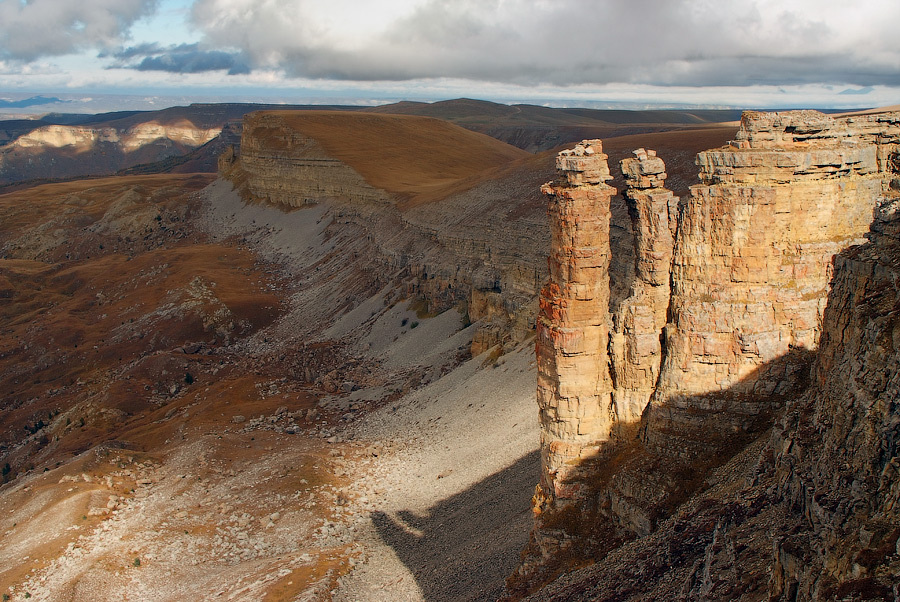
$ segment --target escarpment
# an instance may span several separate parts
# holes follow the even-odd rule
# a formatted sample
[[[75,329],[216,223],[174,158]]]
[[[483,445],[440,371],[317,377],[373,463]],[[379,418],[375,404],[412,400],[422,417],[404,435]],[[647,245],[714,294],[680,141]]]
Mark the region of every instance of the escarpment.
[[[900,204],[890,190],[877,205],[867,243],[844,250],[834,258],[834,274],[820,330],[820,345],[812,365],[812,383],[806,392],[787,402],[785,411],[772,428],[722,466],[704,477],[702,488],[646,536],[621,543],[599,562],[564,575],[527,599],[531,601],[618,600],[888,600],[895,599],[900,588],[900,555],[898,551],[900,488],[897,481],[900,378]]]
[[[369,278],[379,287],[396,278],[407,295],[420,297],[425,303],[423,312],[436,313],[456,306],[478,325],[471,346],[475,355],[499,344],[523,340],[534,331],[535,296],[543,278],[540,267],[549,247],[537,184],[547,177],[546,161],[493,139],[435,119],[419,117],[309,111],[300,112],[268,111],[248,115],[245,119],[239,155],[227,154],[220,160],[220,170],[249,197],[293,209],[320,204],[334,228],[356,233],[355,253],[367,262]]]
[[[571,152],[559,155],[560,183],[546,187],[551,225],[550,282],[542,295],[537,347],[543,470],[535,497],[536,529],[522,569],[514,582],[547,579],[546,565],[583,554],[597,560],[628,539],[648,535],[702,484],[709,470],[726,462],[769,426],[785,403],[800,396],[809,383],[809,367],[819,345],[835,254],[863,241],[875,206],[896,187],[900,113],[834,118],[810,110],[782,113],[745,113],[737,137],[728,146],[698,154],[701,183],[680,201],[664,188],[665,164],[651,151],[640,150],[622,163],[635,243],[634,277],[628,295],[611,303],[603,293],[607,271],[593,257],[610,258],[608,238],[594,228],[598,207],[569,203],[567,212],[559,211],[560,198],[585,197],[607,206],[613,193],[603,181],[575,180]],[[592,286],[571,287],[567,279],[585,274]],[[585,141],[578,149],[599,148],[599,141]],[[595,265],[592,273],[578,268],[584,261]],[[590,251],[580,239],[590,233]],[[792,569],[781,568],[785,584]]]
[[[0,185],[39,179],[60,179],[90,175],[108,175],[133,166],[170,160],[206,145],[217,138],[223,130],[222,125],[197,125],[185,119],[165,123],[154,120],[139,123],[115,125],[46,125],[26,133],[0,148]]]
[[[861,241],[871,219],[872,208],[889,185],[892,169],[886,158],[896,152],[897,115],[834,120],[813,111],[781,114],[746,113],[735,142],[729,147],[698,154],[702,185],[693,187],[680,219],[672,268],[671,328],[666,329],[666,358],[650,412],[646,441],[662,453],[687,456],[701,452],[709,436],[703,413],[713,412],[718,426],[734,433],[751,427],[755,417],[772,409],[772,402],[797,392],[806,377],[804,356],[816,348],[831,270],[831,259],[838,251]]]
[[[788,415],[776,429],[771,444],[777,453],[774,474],[779,498],[795,510],[794,529],[775,540],[771,596],[780,600],[837,598],[839,594],[864,594],[886,600],[897,595],[900,584],[900,563],[897,548],[900,531],[900,450],[897,445],[900,434],[900,252],[900,203],[895,192],[877,206],[868,244],[853,248],[835,257],[835,275],[822,329],[821,343],[813,371],[814,384],[809,394],[790,406]]]

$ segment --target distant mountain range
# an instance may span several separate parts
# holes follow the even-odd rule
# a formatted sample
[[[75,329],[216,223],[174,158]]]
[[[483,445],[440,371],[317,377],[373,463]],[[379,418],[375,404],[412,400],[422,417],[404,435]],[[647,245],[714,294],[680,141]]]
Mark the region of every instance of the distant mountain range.
[[[27,107],[61,103],[67,103],[72,102],[55,97],[34,96],[29,98],[21,100],[10,100],[0,99],[0,108],[27,108]]]

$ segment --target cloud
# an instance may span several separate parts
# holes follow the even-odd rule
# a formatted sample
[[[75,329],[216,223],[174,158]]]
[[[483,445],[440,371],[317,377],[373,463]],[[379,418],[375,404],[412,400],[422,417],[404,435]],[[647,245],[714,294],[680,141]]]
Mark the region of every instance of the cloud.
[[[199,44],[183,44],[164,47],[154,43],[147,43],[110,52],[101,53],[101,58],[110,57],[116,59],[111,67],[135,69],[139,71],[161,71],[175,73],[189,73],[193,74],[211,71],[226,71],[231,75],[250,73],[250,68],[241,53],[221,50],[208,50],[200,48]]]
[[[157,0],[0,0],[0,59],[30,62],[42,57],[66,55],[86,49],[111,47],[121,43],[136,20],[153,12],[156,8]]]
[[[564,85],[621,83],[677,86],[834,83],[858,85],[900,85],[900,38],[894,30],[900,19],[900,4],[893,0],[751,0],[739,2],[710,0],[442,0],[397,0],[377,3],[347,0],[278,2],[274,0],[195,0],[191,19],[209,47],[237,47],[254,68],[278,68],[295,77],[365,81],[400,81],[424,78],[454,78],[528,85]]]

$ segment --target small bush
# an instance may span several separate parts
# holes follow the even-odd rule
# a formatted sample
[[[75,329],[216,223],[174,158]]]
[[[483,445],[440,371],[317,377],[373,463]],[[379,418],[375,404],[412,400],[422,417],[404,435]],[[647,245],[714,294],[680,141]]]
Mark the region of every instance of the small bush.
[[[140,567],[141,565],[141,563],[140,558],[135,558],[133,562],[133,566],[136,567]]]
[[[193,384],[194,380],[194,378],[188,371],[185,376],[185,382],[188,386],[189,385]]]
[[[419,324],[419,322],[417,321],[415,321],[411,323],[410,328],[416,328]]]

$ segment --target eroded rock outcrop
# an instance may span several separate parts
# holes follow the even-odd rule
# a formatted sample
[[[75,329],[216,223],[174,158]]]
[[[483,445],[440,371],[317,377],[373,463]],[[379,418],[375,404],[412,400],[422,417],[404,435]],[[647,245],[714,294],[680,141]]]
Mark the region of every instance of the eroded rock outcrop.
[[[733,146],[698,154],[702,185],[693,187],[678,225],[676,251],[672,267],[671,325],[666,332],[666,358],[650,414],[646,440],[662,453],[689,457],[703,452],[710,436],[702,418],[711,411],[721,432],[748,430],[758,414],[772,410],[772,402],[798,392],[805,379],[809,352],[816,348],[831,272],[831,258],[842,249],[861,241],[871,219],[871,210],[888,185],[891,168],[885,158],[896,152],[897,116],[833,119],[816,112],[802,111],[782,114],[746,113]]]
[[[361,174],[326,151],[316,139],[305,134],[289,125],[281,112],[257,112],[245,117],[240,151],[242,170],[247,174],[246,183],[248,192],[254,197],[278,204],[294,207],[330,200],[360,203],[388,204],[392,201],[387,193],[369,184]]]
[[[615,329],[610,344],[612,352],[612,370],[617,424],[621,430],[637,423],[657,385],[662,358],[661,336],[668,319],[670,295],[670,275],[679,207],[678,198],[663,186],[667,176],[664,162],[651,150],[637,149],[634,158],[624,159],[621,164],[627,187],[625,194],[634,234],[636,279],[632,286],[631,294],[614,314]]]
[[[573,497],[575,491],[566,491],[583,461],[598,454],[602,444],[610,439],[613,422],[611,411],[612,382],[608,368],[609,315],[595,308],[609,306],[610,288],[609,278],[610,246],[609,239],[610,199],[616,191],[604,182],[610,178],[606,156],[599,140],[589,140],[577,145],[574,150],[561,152],[556,162],[560,177],[555,183],[544,186],[543,191],[548,196],[551,231],[550,279],[541,291],[537,336],[538,381],[537,393],[542,429],[542,458],[544,470],[539,490],[556,499]]]
[[[652,153],[641,151],[622,163],[635,236],[635,280],[628,297],[613,307],[603,298],[578,304],[578,325],[613,325],[606,341],[593,342],[599,349],[583,371],[560,372],[561,361],[547,361],[549,348],[568,361],[566,340],[540,336],[537,345],[545,469],[534,504],[539,517],[532,552],[551,557],[571,542],[566,537],[594,537],[593,552],[604,555],[620,541],[648,534],[702,483],[705,473],[726,461],[769,425],[784,402],[801,394],[808,384],[810,363],[819,343],[834,255],[864,239],[874,206],[897,186],[900,113],[834,119],[810,110],[784,113],[745,113],[738,136],[729,146],[698,154],[701,183],[681,202],[664,189],[665,165]],[[543,308],[568,307],[571,295],[555,285],[554,257],[579,257],[577,248],[556,247],[563,238],[554,235],[551,256],[551,280],[542,297],[542,331],[571,328],[571,319],[564,313]],[[571,239],[581,234],[580,218],[592,219],[594,207],[563,215],[557,211],[561,186],[548,188],[552,230],[563,229]],[[571,402],[570,390],[589,391],[588,383],[604,383],[592,392],[597,407]],[[573,502],[600,527],[585,535],[585,521],[564,518]],[[628,428],[640,417],[640,434]],[[603,233],[591,233],[602,249]]]
[[[683,504],[650,535],[621,544],[601,562],[563,576],[531,597],[529,601],[746,600],[894,600],[900,592],[900,512],[900,485],[898,479],[900,427],[900,285],[900,205],[890,190],[876,208],[868,243],[845,250],[835,257],[834,274],[821,329],[820,346],[813,364],[813,382],[805,394],[788,402],[785,416],[778,420],[770,435],[766,433],[706,479],[702,490]]]
[[[523,340],[534,332],[536,296],[544,276],[542,266],[549,244],[537,185],[547,177],[546,160],[536,165],[530,155],[495,140],[431,118],[310,111],[267,111],[250,114],[245,118],[239,154],[227,151],[220,159],[220,171],[249,197],[289,208],[318,204],[327,210],[323,219],[331,223],[328,236],[339,231],[353,242],[341,250],[367,264],[359,280],[377,281],[375,285],[345,296],[350,305],[396,280],[405,297],[422,299],[421,311],[431,315],[455,307],[476,325],[471,350],[475,354]],[[502,165],[504,173],[492,173]]]
[[[777,457],[775,476],[779,495],[798,514],[795,529],[778,537],[774,543],[774,568],[770,594],[777,599],[834,599],[839,594],[867,593],[882,600],[897,595],[900,584],[900,564],[897,547],[900,534],[900,312],[900,202],[895,198],[882,202],[876,209],[868,244],[851,249],[835,257],[835,274],[814,370],[814,385],[808,395],[793,405],[772,441]]]

